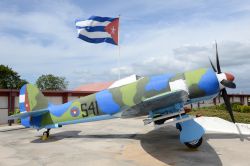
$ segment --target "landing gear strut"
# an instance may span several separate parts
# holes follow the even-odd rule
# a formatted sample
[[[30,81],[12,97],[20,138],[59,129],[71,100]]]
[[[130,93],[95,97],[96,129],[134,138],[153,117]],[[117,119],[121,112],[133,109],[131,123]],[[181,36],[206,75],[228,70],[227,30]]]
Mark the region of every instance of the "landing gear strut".
[[[47,131],[43,132],[42,140],[46,140],[50,137],[49,136],[50,129],[47,129]]]

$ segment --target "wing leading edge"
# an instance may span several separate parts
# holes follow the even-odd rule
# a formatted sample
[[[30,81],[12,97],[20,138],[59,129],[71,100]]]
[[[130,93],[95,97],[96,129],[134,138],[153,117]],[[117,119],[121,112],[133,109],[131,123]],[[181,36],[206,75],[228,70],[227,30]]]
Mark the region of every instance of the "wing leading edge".
[[[128,108],[122,111],[120,115],[120,117],[125,118],[127,118],[135,116],[147,115],[149,112],[153,112],[159,110],[167,110],[173,107],[179,106],[181,108],[175,108],[177,109],[181,109],[185,102],[187,102],[189,98],[188,99],[188,94],[186,91],[182,90],[178,90],[176,91],[167,92],[148,98],[144,99],[142,102],[134,107]]]

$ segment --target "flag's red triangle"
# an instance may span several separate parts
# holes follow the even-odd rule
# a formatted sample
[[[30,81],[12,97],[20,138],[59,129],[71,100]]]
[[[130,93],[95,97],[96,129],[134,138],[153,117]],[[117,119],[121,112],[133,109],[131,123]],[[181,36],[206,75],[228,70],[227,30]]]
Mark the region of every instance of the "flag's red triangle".
[[[105,31],[110,34],[116,45],[118,45],[118,34],[119,22],[119,18],[117,18],[115,19],[105,27]]]

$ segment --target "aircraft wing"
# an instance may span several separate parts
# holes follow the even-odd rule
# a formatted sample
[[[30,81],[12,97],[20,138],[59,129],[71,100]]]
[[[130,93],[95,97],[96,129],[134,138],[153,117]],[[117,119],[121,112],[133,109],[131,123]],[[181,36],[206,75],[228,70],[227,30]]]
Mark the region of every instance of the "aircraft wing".
[[[21,113],[9,116],[8,119],[8,120],[21,118],[25,118],[30,116],[33,117],[41,115],[50,111],[47,109],[42,109],[40,110],[33,110],[35,111]]]
[[[148,111],[154,111],[166,108],[175,106],[177,104],[182,104],[186,102],[189,98],[188,99],[188,94],[186,91],[182,90],[178,90],[176,91],[167,92],[148,98],[144,99],[142,102],[134,107],[126,109],[121,113],[120,117],[125,118],[136,116],[146,115],[150,112]]]
[[[142,103],[145,108],[143,109],[148,109],[148,111],[152,111],[163,108],[171,106],[178,103],[182,103],[187,101],[188,99],[188,93],[186,91],[182,90],[177,90],[179,91],[166,92],[156,96],[150,97],[152,98],[145,98],[147,99],[143,100],[143,103]]]

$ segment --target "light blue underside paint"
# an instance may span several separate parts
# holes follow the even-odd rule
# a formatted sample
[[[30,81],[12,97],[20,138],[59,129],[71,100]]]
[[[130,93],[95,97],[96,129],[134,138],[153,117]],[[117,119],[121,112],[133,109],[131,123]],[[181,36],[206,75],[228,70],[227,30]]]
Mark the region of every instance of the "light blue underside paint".
[[[59,128],[59,125],[57,124],[50,124],[52,125],[47,125],[44,127],[42,127],[46,129]],[[36,128],[39,129],[43,129],[41,128]]]
[[[170,74],[166,74],[162,75],[154,76],[150,77],[150,79],[149,83],[145,86],[145,90],[148,91],[154,90],[159,91],[163,90],[163,89],[167,88],[168,85],[169,87],[168,81],[169,83],[169,79],[174,75]]]
[[[25,117],[27,118],[21,118],[21,125],[23,125],[25,127],[30,127],[30,117]]]
[[[157,110],[153,110],[153,114],[152,117],[156,114],[160,114],[164,115],[173,113],[177,112],[182,108],[184,104],[182,103],[177,103],[173,105],[168,107],[162,108]]]
[[[200,125],[192,119],[190,120],[189,120],[179,123],[180,124],[182,129],[180,133],[180,142],[182,143],[194,141],[199,139],[204,135],[205,131],[201,125]],[[185,116],[185,118],[189,116],[190,115],[183,115],[182,117],[184,118]],[[176,118],[179,119],[179,118],[180,117]]]
[[[111,93],[107,90],[106,90],[96,93],[96,99],[99,107],[102,112],[106,114],[112,114],[117,113],[120,109],[120,107],[114,100]]]
[[[66,125],[80,123],[90,122],[95,121],[106,120],[116,118],[116,117],[109,115],[101,115],[99,116],[90,117],[86,118],[80,119],[69,121],[59,123],[59,125]],[[45,126],[46,129],[48,126]]]
[[[186,105],[199,102],[200,101],[209,100],[214,98],[219,94],[217,93],[209,96],[208,96],[197,98],[190,99],[189,101],[184,104]]]
[[[72,102],[70,102],[60,105],[50,105],[48,108],[51,114],[57,117],[61,117],[67,110],[70,106],[71,106]]]
[[[213,70],[209,69],[208,69],[206,73],[201,77],[201,79],[198,84],[199,88],[205,91],[206,95],[210,95],[218,93],[220,89],[219,87],[219,83],[215,73]]]

